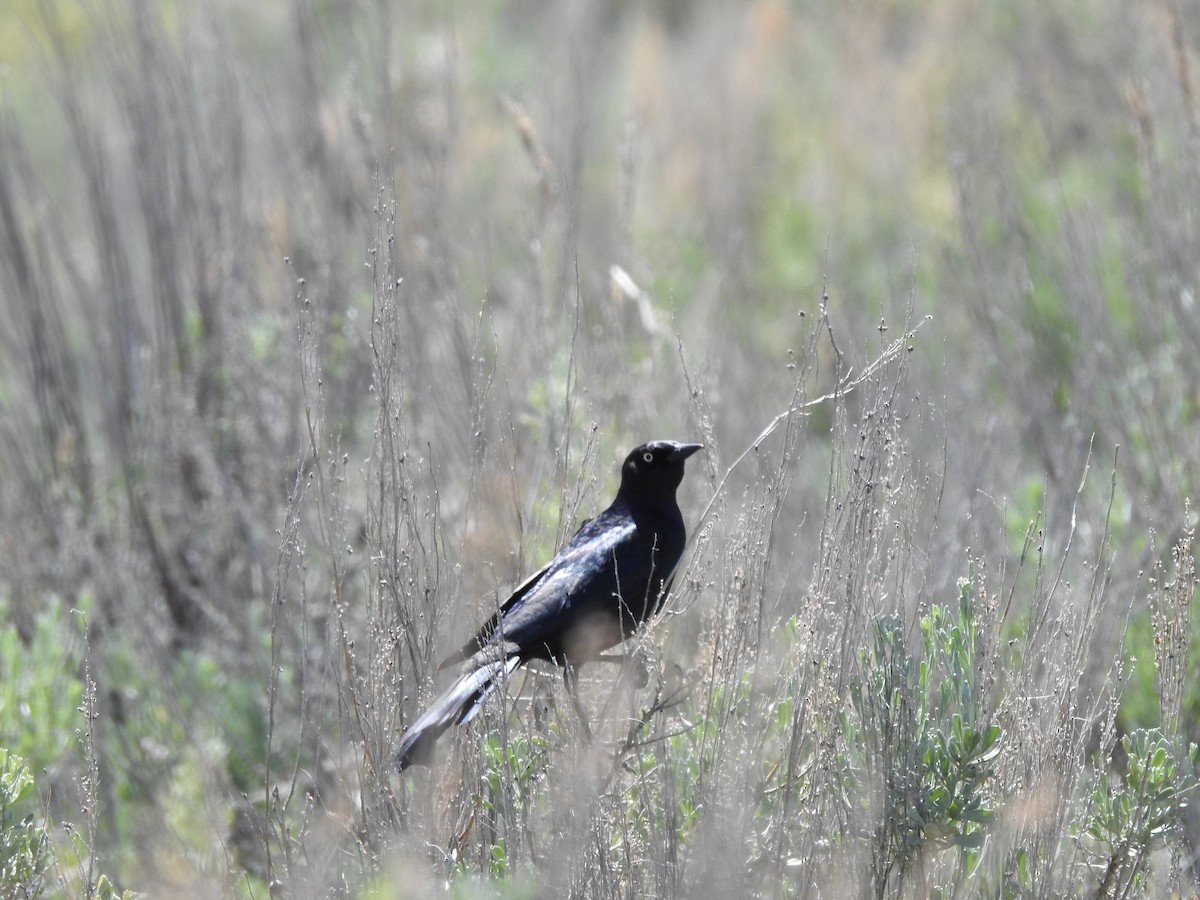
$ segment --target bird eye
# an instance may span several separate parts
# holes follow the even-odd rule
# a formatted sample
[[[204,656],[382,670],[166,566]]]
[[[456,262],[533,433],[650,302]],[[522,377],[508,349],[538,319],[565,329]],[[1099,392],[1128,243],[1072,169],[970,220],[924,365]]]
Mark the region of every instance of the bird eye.
[[[649,451],[643,453],[643,460],[647,463],[652,462],[654,458],[653,453]]]

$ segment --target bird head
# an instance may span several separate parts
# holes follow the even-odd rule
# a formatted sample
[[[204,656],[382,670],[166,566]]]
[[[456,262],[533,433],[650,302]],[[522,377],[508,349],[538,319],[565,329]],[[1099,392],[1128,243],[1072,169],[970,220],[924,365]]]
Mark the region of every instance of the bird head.
[[[637,447],[627,456],[622,468],[621,491],[637,491],[641,493],[668,493],[673,495],[681,482],[684,474],[684,461],[704,446],[698,443],[682,443],[670,440],[650,441]]]

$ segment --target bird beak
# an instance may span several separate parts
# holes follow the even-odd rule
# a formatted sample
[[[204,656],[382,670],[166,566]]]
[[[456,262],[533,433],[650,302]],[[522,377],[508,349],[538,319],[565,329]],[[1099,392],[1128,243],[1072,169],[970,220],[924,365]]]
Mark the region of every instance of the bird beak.
[[[703,448],[704,444],[694,443],[692,444],[677,444],[667,459],[671,462],[681,462]]]

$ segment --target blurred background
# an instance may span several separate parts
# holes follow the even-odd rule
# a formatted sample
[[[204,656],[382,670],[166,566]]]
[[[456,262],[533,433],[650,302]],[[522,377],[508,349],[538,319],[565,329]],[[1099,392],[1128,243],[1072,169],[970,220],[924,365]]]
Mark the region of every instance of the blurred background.
[[[1170,550],[1189,533],[1200,454],[1200,122],[1200,9],[1172,0],[532,3],[11,0],[0,14],[0,743],[26,762],[37,786],[21,803],[49,827],[56,859],[45,889],[80,894],[99,878],[152,895],[355,893],[402,857],[406,879],[493,868],[496,841],[467,835],[470,790],[397,783],[387,754],[456,638],[610,496],[623,454],[645,438],[704,440],[680,496],[692,524],[719,488],[664,653],[684,667],[739,591],[752,595],[756,628],[738,665],[778,658],[771,637],[796,616],[828,635],[865,634],[870,615],[893,610],[910,620],[965,576],[994,582],[1005,640],[1036,628],[1039,597],[1086,610],[1081,697],[1120,696],[1111,735],[1161,720],[1151,596],[1188,563]],[[1189,618],[1195,570],[1184,583],[1176,730],[1200,737]],[[804,610],[847,607],[825,585],[835,544],[860,618],[844,633]],[[797,411],[742,459],[776,416],[855,380],[882,354],[886,362],[848,396]],[[850,528],[857,478],[891,497]],[[543,872],[509,834],[505,874]],[[426,867],[424,846],[473,845]],[[675,859],[670,890],[687,885],[688,865]],[[857,465],[883,459],[876,481]]]

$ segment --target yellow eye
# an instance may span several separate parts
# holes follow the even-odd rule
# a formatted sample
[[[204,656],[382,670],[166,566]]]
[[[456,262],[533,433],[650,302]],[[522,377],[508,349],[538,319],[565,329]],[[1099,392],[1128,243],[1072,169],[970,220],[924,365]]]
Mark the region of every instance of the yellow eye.
[[[649,463],[653,461],[654,457],[652,452],[648,451],[643,453],[643,458],[644,462]]]

